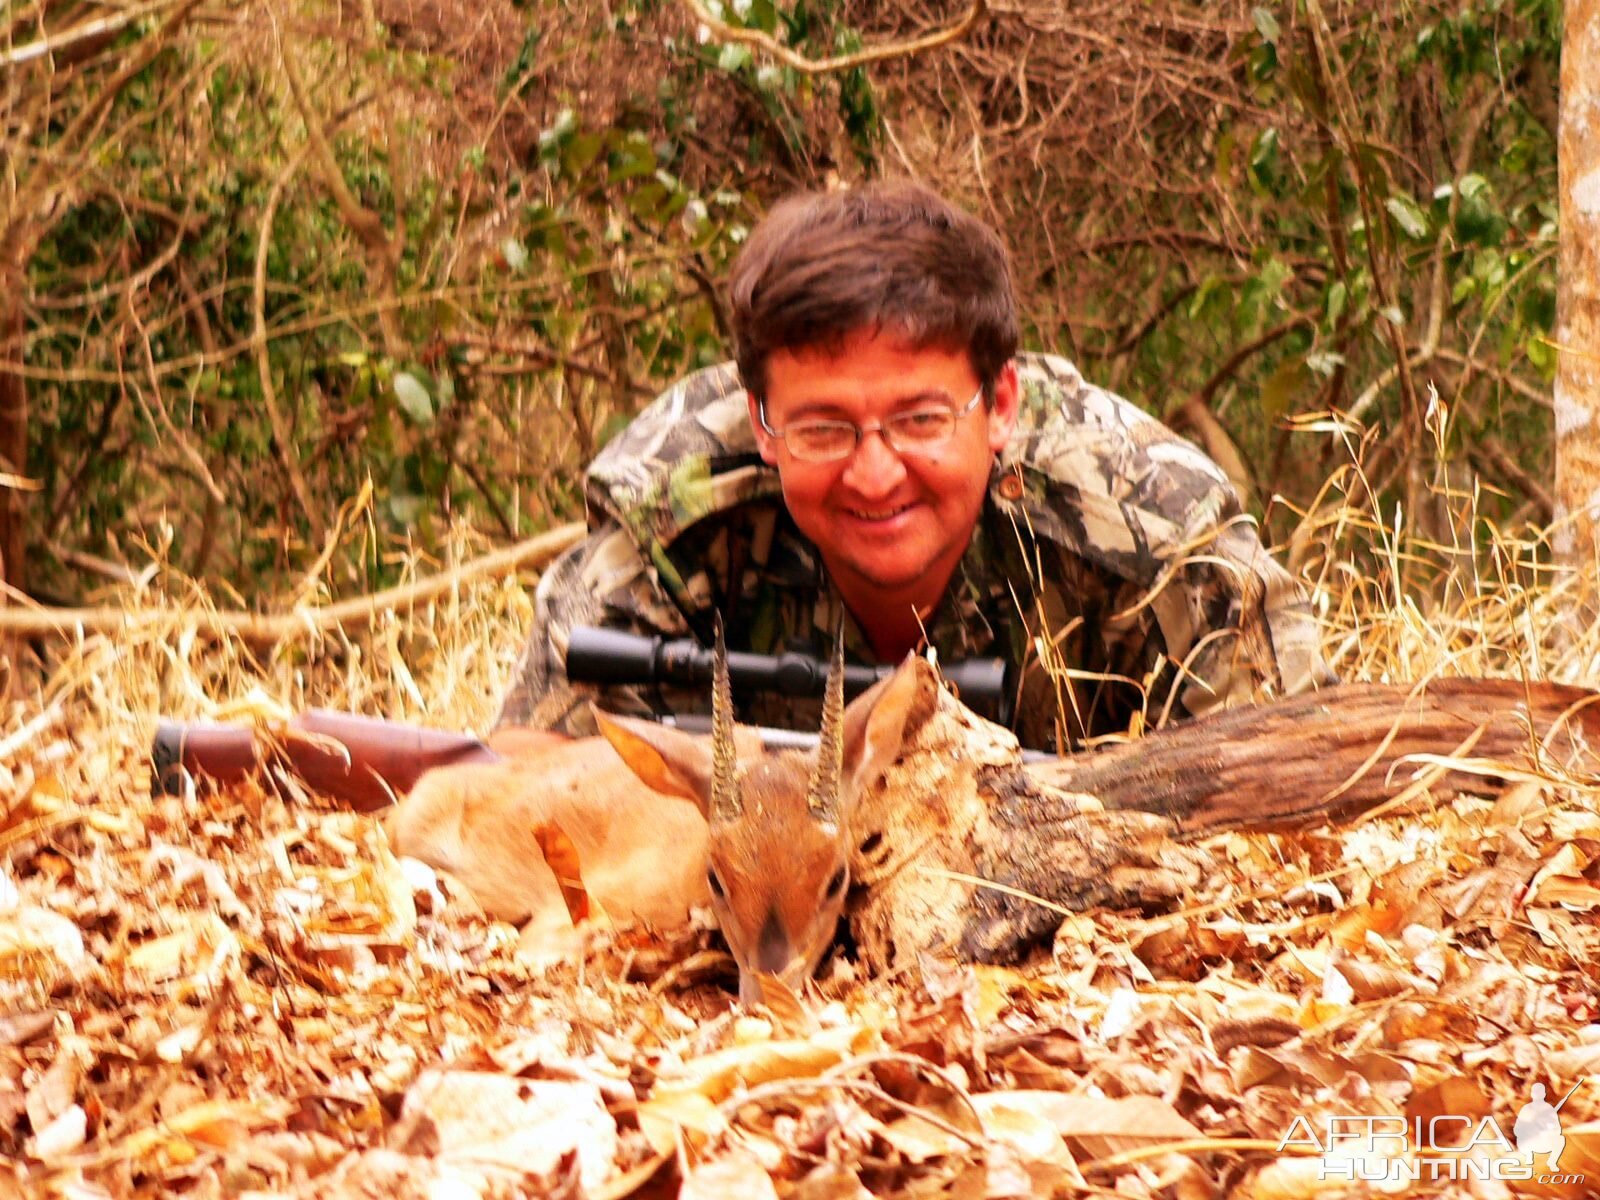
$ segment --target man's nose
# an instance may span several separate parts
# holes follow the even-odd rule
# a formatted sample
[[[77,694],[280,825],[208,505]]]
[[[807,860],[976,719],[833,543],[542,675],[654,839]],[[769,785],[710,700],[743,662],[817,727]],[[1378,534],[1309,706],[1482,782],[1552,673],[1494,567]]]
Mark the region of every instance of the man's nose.
[[[858,444],[848,461],[841,481],[859,495],[867,497],[884,496],[893,491],[905,477],[906,469],[902,459],[887,443],[880,429],[863,430]]]

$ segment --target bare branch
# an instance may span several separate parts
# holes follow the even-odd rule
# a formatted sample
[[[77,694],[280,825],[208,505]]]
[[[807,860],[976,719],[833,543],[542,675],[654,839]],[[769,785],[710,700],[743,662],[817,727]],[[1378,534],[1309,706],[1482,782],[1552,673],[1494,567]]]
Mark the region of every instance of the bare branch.
[[[156,0],[150,3],[110,15],[84,22],[60,33],[27,43],[0,54],[0,68],[12,69],[47,55],[55,55],[81,42],[104,38],[170,6],[174,0]]]
[[[732,26],[714,17],[700,0],[683,0],[695,20],[704,25],[719,42],[741,44],[756,47],[785,65],[804,74],[815,75],[849,70],[886,60],[912,56],[959,39],[972,29],[987,12],[987,0],[975,0],[966,15],[950,27],[902,42],[865,48],[859,51],[818,60],[810,59],[785,46],[764,31]]]
[[[274,182],[263,214],[254,272],[253,310],[254,322],[252,345],[256,359],[264,406],[291,488],[318,542],[323,538],[324,524],[317,512],[299,464],[292,437],[292,431],[281,410],[272,379],[265,314],[266,264],[271,245],[271,233],[277,208],[287,184],[307,157],[308,147],[301,147]]]
[[[88,609],[0,608],[0,634],[111,633],[169,622],[195,625],[214,636],[234,636],[254,645],[269,646],[310,634],[353,628],[370,622],[383,612],[425,602],[458,588],[467,580],[542,567],[584,536],[584,525],[573,521],[508,548],[481,557],[435,577],[320,608],[297,606],[290,614],[264,615],[244,612],[198,612],[191,608],[130,610],[121,606]]]

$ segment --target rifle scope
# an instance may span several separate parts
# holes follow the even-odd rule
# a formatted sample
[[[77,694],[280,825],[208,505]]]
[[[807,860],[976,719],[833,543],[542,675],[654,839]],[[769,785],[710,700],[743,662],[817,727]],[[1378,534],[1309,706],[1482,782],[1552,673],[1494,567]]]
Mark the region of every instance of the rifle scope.
[[[579,626],[570,630],[566,660],[568,679],[604,685],[647,684],[709,689],[714,674],[713,651],[690,638],[637,635],[613,629]],[[728,651],[729,682],[736,692],[765,692],[794,697],[822,696],[829,664],[813,655],[790,651],[775,655]],[[1010,717],[1010,697],[1005,660],[997,658],[976,658],[939,664],[942,677],[954,685],[963,703],[980,715],[1006,725]],[[893,673],[895,666],[845,664],[844,690],[847,698],[854,697]]]

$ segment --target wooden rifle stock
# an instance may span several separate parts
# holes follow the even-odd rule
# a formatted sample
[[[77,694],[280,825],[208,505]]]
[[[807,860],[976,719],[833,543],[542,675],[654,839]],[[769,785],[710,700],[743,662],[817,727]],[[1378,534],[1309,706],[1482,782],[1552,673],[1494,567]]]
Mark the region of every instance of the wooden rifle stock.
[[[173,795],[181,788],[184,775],[224,783],[244,778],[269,763],[286,767],[312,789],[332,796],[363,812],[388,806],[410,789],[422,772],[437,766],[499,760],[502,756],[475,736],[329,710],[313,709],[294,717],[276,738],[264,736],[248,725],[160,721],[152,748],[152,793]]]

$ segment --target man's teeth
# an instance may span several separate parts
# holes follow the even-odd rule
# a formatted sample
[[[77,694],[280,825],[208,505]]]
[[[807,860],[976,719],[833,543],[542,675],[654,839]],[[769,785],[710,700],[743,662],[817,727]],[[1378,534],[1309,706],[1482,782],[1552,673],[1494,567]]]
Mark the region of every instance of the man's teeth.
[[[912,507],[908,504],[892,508],[877,510],[852,510],[852,514],[858,518],[868,520],[884,520],[892,517]]]

